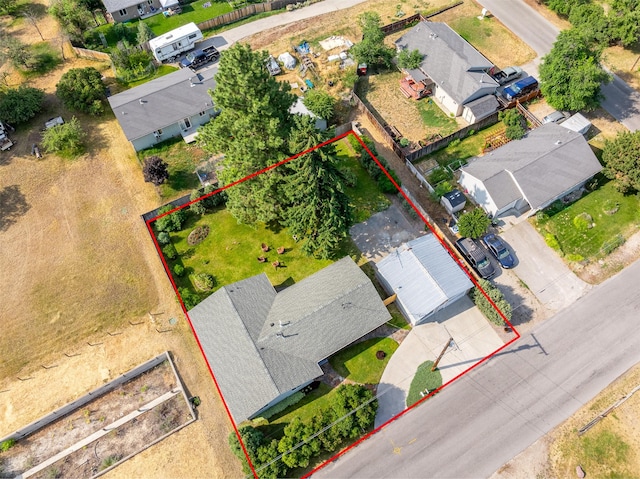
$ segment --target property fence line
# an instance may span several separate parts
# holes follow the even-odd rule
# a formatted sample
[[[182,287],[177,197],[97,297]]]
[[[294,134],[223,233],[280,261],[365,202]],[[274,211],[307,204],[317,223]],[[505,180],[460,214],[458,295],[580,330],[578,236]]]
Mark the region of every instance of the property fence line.
[[[428,189],[431,194],[435,193],[435,191],[431,184],[426,180],[424,176],[410,161],[405,159],[405,164],[410,171],[418,180],[422,186]]]
[[[438,9],[423,16],[420,12],[413,15],[384,26],[380,27],[381,30],[386,36],[408,27],[414,22],[425,21],[448,10],[463,4],[463,1],[457,1],[449,5]]]
[[[335,136],[339,136],[348,132],[354,129],[354,127],[353,122],[348,122],[343,124],[336,127],[335,130],[334,134]]]
[[[383,125],[358,96],[354,91],[352,95],[352,101],[357,110],[361,113],[363,113],[378,131],[381,135],[385,142],[400,158],[404,158],[403,152],[393,139],[385,126]]]
[[[542,125],[541,121],[534,115],[523,105],[518,101],[516,101],[516,108],[531,124],[534,129]]]
[[[103,52],[82,48],[71,45],[74,52],[78,57],[83,58],[95,59],[96,60],[111,62],[111,58],[109,54]]]
[[[190,198],[190,193],[181,197],[164,204],[156,209],[152,210],[141,215],[142,219],[146,222],[151,219],[155,218],[159,214],[159,210],[167,206],[172,206],[172,209],[182,206],[191,201]]]
[[[80,398],[65,405],[57,409],[24,427],[1,439],[0,443],[12,439],[18,441],[55,421],[103,395],[114,390],[119,386],[140,375],[160,364],[166,361],[172,362],[168,352],[165,352],[152,359],[123,374],[112,381],[91,391]]]

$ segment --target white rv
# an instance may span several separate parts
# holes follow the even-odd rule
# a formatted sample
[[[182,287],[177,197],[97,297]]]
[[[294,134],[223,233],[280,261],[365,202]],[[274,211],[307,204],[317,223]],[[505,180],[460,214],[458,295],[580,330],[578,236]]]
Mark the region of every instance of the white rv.
[[[153,55],[159,62],[175,60],[181,53],[191,50],[195,47],[195,43],[203,39],[202,33],[195,23],[191,22],[158,37],[149,40],[149,46]]]

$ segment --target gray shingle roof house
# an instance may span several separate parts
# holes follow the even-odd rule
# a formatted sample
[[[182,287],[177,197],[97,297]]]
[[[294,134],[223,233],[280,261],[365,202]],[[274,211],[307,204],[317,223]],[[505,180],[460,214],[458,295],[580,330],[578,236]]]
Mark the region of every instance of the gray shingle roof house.
[[[146,18],[155,14],[159,14],[163,10],[179,4],[179,0],[102,0],[105,9],[115,22],[123,22],[137,18]]]
[[[472,282],[432,233],[411,241],[400,247],[376,264],[377,275],[389,294],[397,293],[396,303],[407,319],[414,325],[425,321],[436,312],[451,304],[466,294],[473,286]]]
[[[522,140],[515,140],[481,157],[472,158],[467,166],[463,167],[459,181],[464,190],[481,206],[495,218],[510,209],[525,211],[530,208],[532,214],[584,185],[587,181],[600,171],[602,167],[584,137],[580,134],[553,123],[549,123],[529,132]]]
[[[161,141],[177,136],[182,135],[186,141],[193,140],[197,127],[207,122],[217,114],[208,91],[215,88],[214,76],[217,71],[217,66],[199,75],[187,68],[182,69],[109,97],[108,101],[126,137],[137,151],[148,148]]]
[[[495,92],[499,84],[487,73],[496,67],[445,23],[422,21],[406,33],[395,42],[398,49],[419,50],[423,57],[421,65],[416,70],[407,70],[415,82],[426,81],[430,78],[435,84],[434,96],[438,99],[447,113],[452,113],[456,116],[462,115],[464,107],[475,100]],[[473,104],[474,110],[466,114],[467,121],[474,122],[492,113],[491,106],[497,107],[497,100],[495,104],[489,102],[483,103],[481,108]]]
[[[346,257],[280,292],[276,292],[264,273],[223,287],[189,311],[190,318],[207,360],[214,373],[230,412],[237,423],[252,417],[298,390],[323,374],[319,363],[389,320],[390,316],[371,281],[350,257]]]

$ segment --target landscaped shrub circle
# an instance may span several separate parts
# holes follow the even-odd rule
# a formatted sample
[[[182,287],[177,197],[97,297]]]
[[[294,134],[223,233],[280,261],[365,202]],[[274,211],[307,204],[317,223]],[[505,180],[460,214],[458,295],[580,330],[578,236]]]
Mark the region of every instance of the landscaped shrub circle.
[[[604,202],[603,207],[603,211],[608,215],[612,215],[616,213],[619,209],[619,203],[613,200],[609,199]]]
[[[214,277],[210,275],[205,273],[197,273],[193,277],[194,286],[199,290],[203,291],[207,291],[211,290],[215,286],[215,282]]]
[[[382,360],[386,357],[386,353],[383,351],[380,350],[376,352],[376,357],[378,360]]]
[[[583,212],[573,218],[573,223],[576,229],[581,230],[579,231],[584,231],[593,227],[594,226],[593,222],[593,218],[587,212]]]
[[[194,246],[198,244],[204,240],[208,235],[210,230],[208,225],[202,225],[204,226],[199,226],[192,231],[187,238],[187,242],[190,246]]]

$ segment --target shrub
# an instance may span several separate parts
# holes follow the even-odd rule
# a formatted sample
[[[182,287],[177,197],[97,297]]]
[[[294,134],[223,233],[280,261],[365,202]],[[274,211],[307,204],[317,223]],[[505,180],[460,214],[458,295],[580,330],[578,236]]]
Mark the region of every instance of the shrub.
[[[213,276],[209,274],[205,273],[199,273],[194,275],[193,274],[193,279],[194,285],[198,290],[205,291],[209,291],[215,287],[215,281]]]
[[[427,179],[431,185],[436,185],[441,182],[445,180],[450,180],[453,176],[447,168],[438,167],[432,170]]]
[[[478,287],[474,287],[472,294],[472,299],[478,308],[488,320],[495,324],[500,325],[504,325],[504,320],[496,310]],[[480,287],[484,290],[489,297],[496,305],[508,320],[510,320],[512,316],[512,310],[511,306],[505,298],[500,290],[487,280],[481,279],[479,282]]]
[[[388,194],[396,193],[398,190],[396,187],[386,175],[381,173],[379,176],[377,183],[381,191]],[[397,184],[399,188],[401,186],[401,182],[395,171],[388,169],[389,174]]]
[[[163,231],[170,232],[180,231],[186,219],[185,209],[181,208],[170,214],[156,220],[155,225],[156,229],[161,232]],[[159,216],[173,209],[172,205],[167,205],[159,209],[158,214]]]
[[[404,138],[401,138],[399,142],[400,146],[404,148],[405,147],[409,146],[410,142],[407,138],[403,137]]]
[[[173,268],[173,271],[176,276],[181,277],[184,273],[185,268],[180,264],[175,264]]]
[[[587,213],[583,212],[576,216],[572,220],[574,227],[580,231],[585,231],[588,229],[592,228],[593,222],[592,217]]]
[[[105,91],[105,87],[102,81],[102,75],[99,71],[92,67],[72,69],[63,74],[59,82],[56,86],[56,94],[68,108],[82,111],[94,115],[99,115],[104,111],[103,102],[106,97]]]
[[[478,238],[484,234],[491,223],[491,219],[487,215],[481,208],[476,208],[468,213],[464,213],[459,217],[458,226],[460,235],[472,238]]]
[[[195,246],[204,240],[208,236],[209,232],[209,225],[202,225],[204,226],[199,226],[193,230],[192,230],[187,239],[187,243],[191,246]]]
[[[150,156],[144,160],[143,169],[143,174],[145,182],[150,182],[157,186],[158,186],[165,182],[169,178],[168,165],[159,156]]]
[[[156,238],[159,244],[164,245],[169,244],[171,240],[170,237],[169,233],[163,231],[163,232],[158,233],[158,234]]]
[[[7,123],[14,125],[27,122],[37,114],[42,108],[44,97],[44,91],[39,89],[23,86],[16,89],[7,89],[0,92],[0,118]]]
[[[562,253],[562,251],[559,243],[555,235],[551,234],[552,233],[548,233],[546,234],[545,235],[545,241],[547,245],[548,246],[553,249],[561,253]]]
[[[468,132],[468,136],[472,136],[476,133],[475,130],[471,129],[473,130],[471,130]]]
[[[162,252],[167,259],[172,260],[176,258],[177,256],[177,251],[174,245],[170,243],[169,243],[162,248]]]
[[[614,250],[621,246],[625,243],[625,238],[621,234],[617,234],[612,240],[605,242],[601,248],[602,253],[605,255],[611,254]]]
[[[460,138],[456,138],[449,143],[448,147],[454,148],[461,144],[461,140]]]
[[[84,139],[87,134],[83,131],[77,118],[73,117],[70,121],[60,125],[55,126],[46,130],[42,136],[42,144],[45,150],[49,152],[57,152],[60,156],[72,158],[80,155],[84,149]]]
[[[506,127],[506,131],[505,135],[508,139],[513,140],[521,139],[525,133],[526,119],[515,109],[510,109],[499,113],[499,118]]]
[[[582,255],[576,254],[567,254],[565,257],[566,260],[574,262],[580,262],[584,260],[584,258]]]
[[[14,439],[8,439],[0,443],[0,452],[6,452],[16,444],[16,440]]]
[[[179,288],[178,291],[186,310],[189,310],[196,306],[200,301],[200,296],[188,288]]]
[[[605,214],[610,215],[616,214],[619,209],[619,204],[616,200],[607,199],[604,203],[602,208]]]

